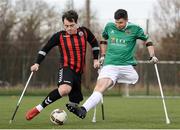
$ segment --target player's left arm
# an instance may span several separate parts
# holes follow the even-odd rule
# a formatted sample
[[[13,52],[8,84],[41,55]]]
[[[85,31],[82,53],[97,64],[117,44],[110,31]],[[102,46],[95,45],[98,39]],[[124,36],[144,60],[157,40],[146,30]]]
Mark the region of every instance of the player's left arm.
[[[144,43],[146,46],[148,50],[150,57],[149,61],[151,62],[149,63],[157,63],[158,62],[158,58],[155,56],[154,45],[151,39],[148,35],[145,35],[143,29],[139,27],[138,31],[137,32],[137,39],[142,39],[140,40],[144,41]]]
[[[94,35],[89,29],[85,28],[85,30],[87,34],[87,40],[90,45],[92,48],[94,63],[94,68],[98,68],[100,65],[98,59],[100,49],[99,46],[98,42],[95,36]]]
[[[144,43],[146,46],[148,50],[150,57],[149,61],[151,62],[149,63],[157,63],[158,61],[158,59],[155,55],[154,46],[152,41],[147,40],[147,41],[144,42]]]

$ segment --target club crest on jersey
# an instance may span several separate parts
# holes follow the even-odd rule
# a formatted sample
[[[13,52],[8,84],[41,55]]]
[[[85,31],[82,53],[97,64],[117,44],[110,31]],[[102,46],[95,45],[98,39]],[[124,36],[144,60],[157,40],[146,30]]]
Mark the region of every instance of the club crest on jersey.
[[[80,35],[78,36],[83,36],[85,34],[81,31],[77,33]]]
[[[125,30],[126,35],[127,34],[131,34],[131,31],[129,30]]]

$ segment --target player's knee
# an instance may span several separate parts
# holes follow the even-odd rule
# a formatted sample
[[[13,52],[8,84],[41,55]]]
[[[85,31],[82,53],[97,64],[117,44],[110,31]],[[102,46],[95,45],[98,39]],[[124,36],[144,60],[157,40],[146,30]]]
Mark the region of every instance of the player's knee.
[[[94,91],[97,91],[103,93],[112,83],[113,82],[109,79],[102,79],[98,80],[98,81],[95,87]]]
[[[58,89],[59,92],[61,96],[65,96],[69,94],[71,90],[71,87],[68,85],[60,85]]]
[[[97,84],[94,89],[94,91],[103,92],[102,90],[104,89],[103,86]]]

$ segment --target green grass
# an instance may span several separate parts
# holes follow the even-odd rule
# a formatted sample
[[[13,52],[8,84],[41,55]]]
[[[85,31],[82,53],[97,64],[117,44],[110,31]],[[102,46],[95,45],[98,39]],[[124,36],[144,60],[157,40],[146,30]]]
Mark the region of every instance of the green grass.
[[[27,110],[31,108],[39,103],[43,100],[44,96],[25,96],[22,101],[13,123],[10,126],[9,121],[16,106],[17,102],[19,98],[18,96],[0,96],[0,129],[59,129],[93,129],[97,128],[102,129],[141,129],[139,128],[146,129],[169,129],[180,128],[180,99],[166,99],[166,104],[168,109],[168,113],[172,124],[167,125],[165,122],[165,117],[161,99],[145,98],[144,99],[140,98],[124,98],[117,96],[112,97],[110,96],[104,96],[105,116],[104,122],[101,117],[101,109],[100,104],[97,108],[97,123],[91,123],[93,112],[93,110],[90,111],[87,116],[84,120],[78,118],[71,113],[69,113],[65,107],[65,103],[68,101],[68,97],[57,101],[43,110],[41,114],[31,121],[26,121],[24,116]],[[49,115],[54,108],[60,108],[64,109],[68,114],[68,120],[66,124],[59,126],[52,124],[49,119]]]

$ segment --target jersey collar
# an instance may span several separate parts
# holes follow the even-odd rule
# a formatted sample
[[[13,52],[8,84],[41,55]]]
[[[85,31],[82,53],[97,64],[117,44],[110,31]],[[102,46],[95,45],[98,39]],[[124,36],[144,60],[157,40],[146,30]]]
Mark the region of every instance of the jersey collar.
[[[125,27],[122,29],[120,30],[125,31],[126,30],[129,24],[129,22],[127,22]]]

